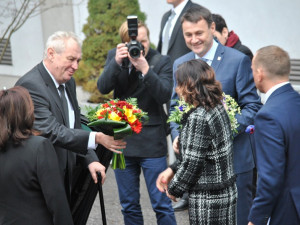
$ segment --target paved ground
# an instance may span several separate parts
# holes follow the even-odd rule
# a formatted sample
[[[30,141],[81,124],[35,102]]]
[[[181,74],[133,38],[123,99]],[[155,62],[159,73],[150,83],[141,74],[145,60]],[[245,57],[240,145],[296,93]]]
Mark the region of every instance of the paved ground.
[[[103,190],[105,203],[106,216],[107,220],[107,225],[120,225],[124,224],[118,197],[118,192],[113,170],[109,167],[107,174],[107,178],[103,186]],[[144,225],[156,225],[156,219],[155,214],[152,209],[143,177],[141,174],[141,200],[142,210],[144,218]],[[98,225],[102,224],[102,220],[101,213],[99,197],[97,196],[88,220],[87,225]],[[176,219],[178,225],[189,225],[188,216],[188,211],[186,210],[184,211],[175,213]]]

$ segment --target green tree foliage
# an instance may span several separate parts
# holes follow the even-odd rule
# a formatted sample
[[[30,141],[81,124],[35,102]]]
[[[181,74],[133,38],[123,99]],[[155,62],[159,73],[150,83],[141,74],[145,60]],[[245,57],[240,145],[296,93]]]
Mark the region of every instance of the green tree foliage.
[[[106,60],[107,54],[110,49],[115,48],[117,44],[121,42],[118,32],[121,25],[126,19],[128,15],[137,15],[139,20],[145,21],[146,17],[145,14],[140,11],[138,0],[89,0],[88,5],[89,16],[88,19],[87,24],[84,25],[83,30],[86,38],[83,42],[82,51],[82,59],[79,65],[79,68],[76,72],[75,77],[77,84],[82,85],[84,90],[87,90],[93,94],[89,100],[92,102],[101,102],[105,99],[113,97],[110,95],[106,96],[102,96],[97,89],[96,82],[102,71]]]

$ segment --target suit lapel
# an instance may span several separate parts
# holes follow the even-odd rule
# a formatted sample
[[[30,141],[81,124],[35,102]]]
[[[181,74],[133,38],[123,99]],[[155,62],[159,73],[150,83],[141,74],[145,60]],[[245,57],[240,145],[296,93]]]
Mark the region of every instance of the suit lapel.
[[[169,17],[170,17],[171,13],[171,10],[169,11],[168,12],[163,18],[162,23],[163,24],[162,31],[165,26],[167,22]]]
[[[186,12],[188,8],[190,8],[191,3],[189,0],[188,2],[185,6],[181,12],[181,14],[179,16],[173,29],[169,43],[168,49],[170,49],[174,43],[177,35],[178,35],[178,31],[180,30],[181,24],[181,19],[182,15]],[[169,17],[171,13],[171,9],[170,11],[167,18],[169,18]]]
[[[218,46],[213,60],[211,65],[213,69],[214,69],[216,74],[217,74],[217,71],[221,62],[222,62],[224,53],[225,51],[225,47],[223,45],[219,44],[218,45]]]
[[[80,110],[76,97],[76,94],[74,88],[76,88],[75,84],[73,88],[73,84],[72,86],[71,81],[73,81],[73,78],[72,80],[66,83],[66,89],[68,96],[68,97],[70,101],[74,111],[75,121],[74,128],[78,128],[81,127]]]
[[[57,89],[50,75],[45,68],[43,64],[44,63],[40,63],[38,67],[38,68],[43,79],[47,88],[48,88],[47,92],[50,96],[50,100],[53,99],[59,110],[61,115],[62,116],[64,121],[66,121],[66,119],[63,111],[61,110],[63,109],[59,94],[58,93]]]

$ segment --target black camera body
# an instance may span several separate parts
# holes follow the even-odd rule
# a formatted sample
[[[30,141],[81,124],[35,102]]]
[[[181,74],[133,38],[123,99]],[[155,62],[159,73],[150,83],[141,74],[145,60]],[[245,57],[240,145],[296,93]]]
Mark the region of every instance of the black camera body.
[[[129,37],[131,40],[126,46],[128,47],[128,51],[131,57],[134,58],[139,58],[142,50],[144,55],[144,47],[141,43],[136,40],[136,38],[138,35],[138,20],[137,16],[133,15],[129,15],[128,17],[127,15],[128,33]]]

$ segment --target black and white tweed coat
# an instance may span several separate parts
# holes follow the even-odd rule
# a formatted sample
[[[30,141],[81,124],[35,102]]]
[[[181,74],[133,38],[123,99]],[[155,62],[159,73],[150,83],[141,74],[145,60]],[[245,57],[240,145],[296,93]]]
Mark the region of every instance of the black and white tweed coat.
[[[192,110],[183,116],[182,121],[183,126],[179,136],[180,148],[180,156],[174,164],[170,166],[175,174],[169,185],[169,193],[176,197],[181,197],[184,192],[189,191],[200,191],[219,190],[231,186],[235,181],[235,176],[233,170],[233,141],[229,118],[222,104],[215,107],[207,112],[202,106]]]

